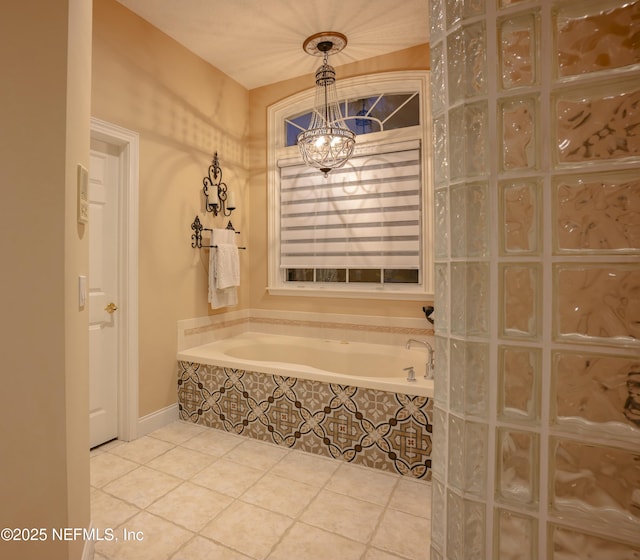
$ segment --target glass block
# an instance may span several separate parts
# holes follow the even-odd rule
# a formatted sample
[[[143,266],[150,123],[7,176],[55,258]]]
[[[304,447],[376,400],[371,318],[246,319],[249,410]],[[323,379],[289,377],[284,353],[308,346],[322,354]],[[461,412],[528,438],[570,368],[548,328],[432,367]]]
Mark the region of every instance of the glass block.
[[[467,176],[486,175],[488,171],[488,152],[489,148],[488,143],[489,136],[488,131],[488,109],[486,101],[465,106],[464,111],[466,139],[466,154],[465,167]]]
[[[589,4],[580,3],[560,7],[555,14],[554,28],[557,53],[557,76],[567,77],[631,66],[640,63],[640,50],[636,39],[640,33],[640,2],[621,2],[616,5],[603,1]]]
[[[435,185],[439,185],[446,184],[448,177],[448,167],[449,169],[447,130],[446,118],[444,115],[433,119],[433,157],[432,161]]]
[[[464,0],[444,0],[446,7],[446,25],[447,29],[450,29],[461,21],[463,14]]]
[[[465,421],[465,433],[464,470],[463,489],[466,494],[472,494],[481,498],[485,496],[486,490],[488,451],[488,430],[486,425],[482,423]]]
[[[469,262],[465,263],[451,263],[451,330],[453,334],[482,336],[488,333],[489,311],[489,271],[487,263]]]
[[[553,198],[554,250],[555,254],[566,253],[640,253],[640,181],[637,170],[621,172],[609,172],[605,174],[586,174],[558,177],[553,180]]]
[[[452,105],[466,98],[471,98],[486,93],[487,88],[486,35],[485,27],[483,21],[475,24],[462,27],[451,33],[447,38],[447,68],[449,100]]]
[[[536,339],[539,335],[540,312],[542,297],[540,282],[540,265],[536,263],[523,263],[518,265],[504,264],[499,265],[500,275],[500,290],[501,298],[500,321],[500,332],[503,337]]]
[[[448,452],[447,456],[448,466],[448,478],[447,476],[448,485],[462,491],[464,486],[464,463],[465,455],[464,451],[465,439],[465,421],[453,415],[449,415],[448,432]]]
[[[434,212],[435,226],[434,255],[436,259],[443,259],[448,257],[449,253],[449,193],[447,189],[437,189],[434,194],[434,201],[435,205]]]
[[[499,346],[498,417],[503,420],[511,420],[533,422],[538,422],[540,415],[540,386],[541,350],[537,348],[530,348],[514,346]]]
[[[483,559],[486,557],[485,552],[485,525],[485,504],[474,502],[470,500],[464,500],[464,526],[465,530],[464,539],[464,559]]]
[[[435,284],[435,303],[439,316],[434,326],[436,334],[441,333],[446,333],[449,328],[449,317],[450,313],[449,298],[449,270],[447,264],[436,263],[434,266]]]
[[[536,84],[538,80],[537,71],[538,47],[538,15],[533,13],[498,20],[500,71],[501,85],[502,89],[531,86]]]
[[[458,29],[447,36],[447,80],[449,99],[450,104],[452,105],[464,99],[465,93],[464,81],[465,73],[465,48],[464,33],[462,29]]]
[[[483,175],[487,175],[488,163],[488,127],[487,107],[486,103],[482,102],[458,107],[450,111],[449,116],[450,136],[449,134],[450,166],[451,179]]]
[[[436,405],[433,409],[433,422],[432,443],[432,474],[438,476],[444,477],[446,472],[448,443],[447,436],[448,426],[447,413]]]
[[[486,35],[484,22],[480,22],[462,28],[463,38],[463,50],[464,54],[463,61],[464,72],[462,84],[464,88],[464,93],[466,98],[473,97],[486,93],[487,88]],[[465,2],[465,8],[473,6],[474,2]]]
[[[451,362],[450,371],[450,393],[449,402],[451,410],[460,414],[464,414],[465,404],[465,378],[466,356],[466,345],[465,341],[456,339],[450,339],[450,358]]]
[[[535,518],[498,508],[496,511],[496,538],[494,542],[494,552],[493,556],[494,560],[537,560],[537,521]]]
[[[464,551],[464,504],[462,498],[452,491],[447,491],[447,546],[446,548],[448,560],[465,560]]]
[[[472,494],[483,498],[486,491],[487,465],[488,433],[486,424],[463,420],[450,414],[448,426],[448,455],[447,459],[448,471],[448,484],[466,494]]]
[[[517,180],[519,181],[500,182],[499,187],[499,209],[502,226],[500,233],[500,250],[502,254],[513,255],[539,254],[541,246],[540,236],[541,191],[539,182],[534,180]]]
[[[449,133],[448,137],[449,147],[449,156],[446,161],[450,162],[449,171],[451,180],[460,179],[464,177],[465,172],[466,142],[465,133],[464,106],[460,106],[450,110],[449,115]]]
[[[431,526],[431,536],[432,542],[440,548],[444,548],[445,539],[446,513],[445,487],[438,479],[434,472],[431,483],[432,489],[432,511],[436,513],[432,515]]]
[[[488,383],[490,367],[489,365],[490,357],[489,347],[486,343],[467,341],[463,342],[464,353],[463,357],[464,361],[462,366],[465,377],[463,386],[464,390],[464,413],[470,415],[485,417],[488,411]],[[453,368],[453,345],[452,347],[452,370]]]
[[[514,504],[535,504],[538,500],[538,490],[537,486],[539,457],[539,437],[537,433],[514,430],[509,428],[497,428],[497,443],[498,457],[496,475],[496,493],[501,499]]]
[[[506,99],[499,103],[500,122],[502,138],[501,165],[504,171],[532,169],[536,168],[538,159],[537,152],[537,99],[532,97]]]
[[[550,444],[551,470],[550,496],[552,509],[558,512],[565,512],[610,524],[617,525],[619,530],[632,529],[636,535],[640,516],[640,449],[631,450],[560,438],[551,438]]]
[[[553,354],[552,413],[552,422],[566,426],[588,429],[591,434],[598,430],[604,437],[615,437],[638,438],[640,434],[640,359],[636,356],[625,356],[557,351]]]
[[[555,114],[552,118],[553,132],[557,142],[554,154],[556,165],[573,165],[586,162],[605,162],[619,160],[637,160],[640,156],[640,134],[636,134],[640,126],[640,81],[617,80],[604,87],[594,87],[586,91],[584,87],[564,90],[554,96],[553,105]]]
[[[430,0],[429,5],[430,12],[429,13],[429,19],[431,28],[430,31],[430,36],[433,41],[437,40],[444,32],[444,7],[443,0]]]
[[[435,354],[437,357],[435,365],[434,378],[434,401],[436,405],[447,407],[449,402],[449,339],[435,335]]]
[[[553,266],[554,278],[554,308],[557,314],[554,326],[555,337],[562,341],[569,341],[638,347],[640,343],[640,268],[635,264],[603,264],[590,265],[570,264],[557,264]]]
[[[431,81],[431,106],[432,114],[436,115],[440,113],[445,109],[446,103],[446,77],[445,62],[442,42],[432,45],[430,49],[431,65],[430,79]]]
[[[481,15],[485,13],[485,0],[466,0],[463,4],[463,15],[465,19],[467,19]]]
[[[489,319],[489,291],[490,287],[489,278],[489,268],[487,263],[477,262],[468,262],[466,266],[466,320],[467,326],[466,331],[468,335],[477,336],[486,336],[488,333]]]
[[[465,560],[469,559],[480,560],[485,559],[485,508],[484,504],[464,499],[453,492],[449,491],[447,495],[447,559],[452,560]]]
[[[463,336],[466,335],[466,284],[467,264],[455,262],[451,264],[451,303],[450,314],[451,330],[452,334]]]
[[[550,524],[549,533],[549,560],[583,560],[587,559],[620,560],[635,560],[640,557],[640,546],[601,536],[597,536],[581,530]]]
[[[488,190],[486,182],[477,184],[459,185],[450,189],[451,252],[453,257],[483,257],[488,255]]]

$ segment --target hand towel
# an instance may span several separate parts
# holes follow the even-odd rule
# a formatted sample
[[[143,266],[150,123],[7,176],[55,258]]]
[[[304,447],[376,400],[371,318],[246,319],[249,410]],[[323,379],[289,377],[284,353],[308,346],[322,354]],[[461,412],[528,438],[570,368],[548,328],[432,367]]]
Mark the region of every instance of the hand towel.
[[[217,248],[212,247],[210,250],[209,263],[209,282],[208,299],[213,310],[224,307],[237,305],[238,301],[236,287],[232,286],[221,289],[218,284],[218,271],[219,267],[218,263],[220,256],[219,252]],[[211,244],[220,247],[220,245],[233,245],[236,249],[235,244],[234,232],[232,230],[214,229],[211,236]],[[239,272],[238,274],[238,283],[239,281]]]
[[[215,272],[216,278],[216,285],[218,289],[224,289],[239,286],[240,282],[240,270],[238,249],[235,243],[235,238],[228,241],[228,237],[224,242],[218,242],[216,252],[216,268]],[[234,233],[231,231],[227,230],[227,233]]]

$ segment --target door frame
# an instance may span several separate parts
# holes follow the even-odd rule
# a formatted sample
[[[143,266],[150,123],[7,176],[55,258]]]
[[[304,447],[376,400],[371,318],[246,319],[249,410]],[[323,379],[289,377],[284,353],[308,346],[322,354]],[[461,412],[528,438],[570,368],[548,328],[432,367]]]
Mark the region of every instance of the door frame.
[[[137,438],[138,412],[139,351],[138,346],[138,252],[139,242],[138,235],[139,213],[139,135],[135,132],[105,121],[91,117],[91,139],[99,140],[118,148],[120,175],[118,179],[119,196],[118,219],[118,273],[120,328],[118,342],[118,440],[129,441]]]

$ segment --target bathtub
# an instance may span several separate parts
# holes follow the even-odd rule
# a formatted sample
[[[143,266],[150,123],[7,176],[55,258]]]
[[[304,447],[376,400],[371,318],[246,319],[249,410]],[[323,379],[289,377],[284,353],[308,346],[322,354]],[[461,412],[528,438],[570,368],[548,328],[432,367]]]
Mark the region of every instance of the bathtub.
[[[244,333],[237,336],[178,352],[178,399],[179,417],[183,420],[268,442],[423,480],[431,480],[433,381],[423,379],[427,351],[422,348],[407,350],[403,347],[256,333]],[[414,366],[417,380],[409,383],[402,368]]]
[[[257,333],[244,333],[233,337],[178,352],[177,357],[179,361],[194,362],[260,372],[275,375],[282,375],[329,383],[355,385],[359,387],[427,397],[433,397],[433,380],[424,380],[425,366],[427,358],[425,349],[414,345],[409,351],[403,346],[395,346]],[[407,373],[403,368],[414,367],[416,381],[407,381]]]

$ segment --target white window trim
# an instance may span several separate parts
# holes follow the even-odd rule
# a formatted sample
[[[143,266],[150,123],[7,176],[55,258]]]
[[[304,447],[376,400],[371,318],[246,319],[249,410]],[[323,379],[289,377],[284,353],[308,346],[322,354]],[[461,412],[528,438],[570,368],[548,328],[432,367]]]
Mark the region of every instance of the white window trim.
[[[275,295],[292,295],[299,296],[410,300],[433,296],[433,188],[431,167],[432,151],[430,140],[429,71],[403,71],[369,75],[337,81],[340,99],[372,95],[385,92],[418,90],[422,99],[420,121],[423,125],[418,136],[414,129],[400,129],[358,136],[355,153],[370,151],[383,141],[380,136],[384,135],[384,142],[406,140],[418,137],[422,145],[423,185],[423,245],[422,258],[423,284],[419,286],[403,285],[375,285],[375,288],[360,286],[354,288],[354,284],[342,285],[323,285],[300,283],[293,287],[285,284],[280,264],[280,201],[278,160],[300,159],[297,146],[285,147],[285,128],[283,124],[285,117],[312,109],[314,101],[314,88],[306,90],[267,107],[267,129],[268,243],[268,293]]]

